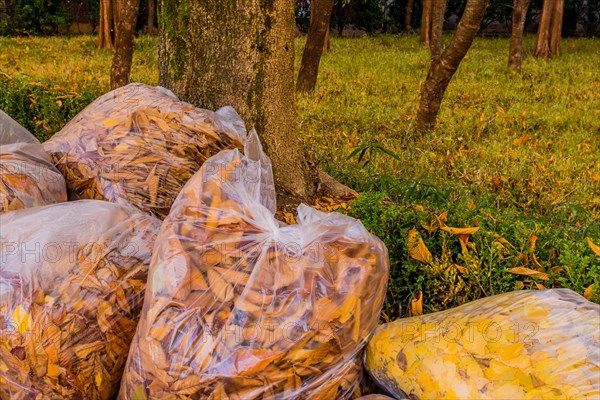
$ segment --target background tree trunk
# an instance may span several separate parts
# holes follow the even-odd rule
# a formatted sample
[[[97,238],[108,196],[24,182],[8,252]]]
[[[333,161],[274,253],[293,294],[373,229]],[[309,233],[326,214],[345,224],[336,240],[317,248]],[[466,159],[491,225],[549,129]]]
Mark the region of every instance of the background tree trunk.
[[[488,4],[490,0],[468,0],[463,15],[453,36],[451,41],[439,58],[432,60],[430,68],[421,93],[421,98],[416,120],[416,128],[418,132],[423,132],[434,127],[439,110],[446,88],[471,45],[479,29]]]
[[[115,9],[116,17],[116,29],[113,59],[111,69],[111,90],[128,84],[132,61],[134,42],[134,35],[139,4],[139,0],[116,0],[116,5]]]
[[[409,34],[412,30],[412,16],[414,5],[414,0],[407,0],[405,12],[405,32]]]
[[[556,56],[560,55],[560,43],[562,34],[562,30],[564,9],[564,0],[556,0],[554,6],[550,31],[550,51],[552,56]]]
[[[147,12],[148,10],[147,18],[147,22],[146,33],[149,35],[153,35],[155,31],[155,0],[147,0]]]
[[[521,72],[522,50],[522,43],[523,35],[526,19],[526,15],[530,4],[530,0],[514,0],[512,15],[512,27],[509,51],[509,56],[508,65],[510,69]]]
[[[325,39],[334,2],[333,0],[313,0],[311,3],[311,8],[314,12],[312,16],[306,43],[304,50],[297,81],[296,91],[301,93],[312,92],[315,87],[317,79],[320,60],[325,44]]]
[[[444,15],[445,13],[447,0],[434,0],[432,7],[432,19],[431,26],[430,43],[430,47],[431,55],[432,59],[437,59],[441,55],[442,45],[442,39],[444,20]]]
[[[99,13],[100,15],[98,29],[98,37],[97,48],[112,48],[114,43],[113,4],[113,0],[100,0],[100,6]]]
[[[422,43],[429,47],[430,43],[431,28],[432,22],[433,0],[423,0],[423,6],[421,22],[420,34],[420,38]]]
[[[535,50],[535,56],[545,58],[555,55],[558,55],[560,50],[560,43],[562,20],[564,4],[564,0],[544,0],[537,36]]]
[[[289,204],[296,200],[311,201],[316,193],[319,179],[317,171],[306,156],[295,134],[294,85],[294,0],[250,0],[243,2],[212,0],[189,3],[185,0],[161,0],[158,10],[160,39],[159,44],[159,60],[160,84],[175,92],[181,99],[207,109],[216,109],[225,105],[231,105],[239,112],[249,128],[255,126],[266,152],[272,160],[279,203]]]

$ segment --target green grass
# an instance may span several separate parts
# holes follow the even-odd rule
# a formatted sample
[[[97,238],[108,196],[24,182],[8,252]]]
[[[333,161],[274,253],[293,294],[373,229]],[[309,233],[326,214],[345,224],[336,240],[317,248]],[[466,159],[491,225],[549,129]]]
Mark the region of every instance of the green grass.
[[[412,129],[419,99],[419,90],[428,69],[428,53],[416,37],[378,36],[353,39],[332,38],[332,50],[323,56],[316,92],[297,99],[299,137],[320,165],[338,179],[363,192],[349,211],[388,244],[393,271],[385,314],[391,317],[406,313],[413,293],[423,290],[426,311],[445,308],[486,295],[542,284],[548,287],[569,287],[581,293],[593,283],[600,293],[600,260],[587,245],[586,236],[600,243],[600,39],[564,39],[560,57],[544,61],[531,56],[533,37],[526,37],[522,75],[507,71],[508,39],[477,38],[447,90],[435,131],[420,136]],[[0,39],[0,90],[20,92],[12,97],[0,91],[0,108],[13,109],[19,121],[46,139],[94,97],[108,90],[111,50],[96,50],[94,37],[80,36],[67,38]],[[131,80],[158,84],[155,38],[143,37],[137,40]],[[448,210],[448,226],[481,226],[472,237],[468,255],[462,251],[458,239],[437,227],[430,231],[423,228],[443,212]],[[405,239],[412,228],[418,229],[435,260],[428,266],[410,259]],[[376,144],[395,153],[401,161],[382,153],[365,167],[348,157],[355,147]],[[522,266],[534,268],[533,253],[550,279],[544,280],[521,277],[508,273],[507,268]],[[496,242],[501,236],[512,245],[500,250]],[[55,102],[70,92],[69,105]],[[297,41],[297,62],[300,58],[303,40]],[[530,247],[532,233],[538,237],[535,249]],[[40,82],[42,86],[30,86],[28,82]]]

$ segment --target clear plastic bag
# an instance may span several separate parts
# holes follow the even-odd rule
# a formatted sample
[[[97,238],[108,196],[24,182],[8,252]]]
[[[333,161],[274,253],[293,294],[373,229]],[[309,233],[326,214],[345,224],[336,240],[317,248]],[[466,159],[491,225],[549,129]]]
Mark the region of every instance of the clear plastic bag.
[[[0,109],[0,146],[9,144],[22,143],[35,143],[39,144],[39,141],[26,129]]]
[[[224,149],[242,148],[246,133],[243,121],[230,106],[215,112],[199,109],[188,103],[179,101],[175,95],[166,89],[137,83],[131,84],[101,96],[82,111],[59,132],[43,144],[53,161],[66,178],[70,197],[74,199],[97,199],[130,205],[160,218],[165,218],[173,201],[186,182],[200,167],[206,159]]]
[[[152,247],[159,229],[160,221],[136,210],[103,201],[83,200],[0,214],[0,398],[13,400],[28,399],[110,399],[116,396],[125,362],[141,309]]]
[[[381,241],[369,233],[358,220],[335,213],[322,213],[302,204],[298,211],[298,225],[283,225],[274,220],[275,197],[270,167],[255,136],[250,135],[246,152],[263,161],[253,161],[236,150],[224,151],[207,161],[180,193],[162,227],[153,256],[142,317],[131,348],[119,398],[130,399],[349,399],[356,390],[362,371],[360,356],[366,341],[377,324],[386,291],[388,272],[387,250]]]
[[[64,178],[51,162],[48,156],[39,143],[20,143],[0,145],[0,213],[67,201],[66,184]]]
[[[365,354],[365,366],[371,377],[388,392],[399,398],[406,395],[413,399],[452,398],[501,399],[584,399],[599,399],[600,392],[600,306],[587,300],[569,289],[552,289],[539,291],[518,291],[481,299],[453,309],[422,316],[398,320],[378,327],[368,345]]]

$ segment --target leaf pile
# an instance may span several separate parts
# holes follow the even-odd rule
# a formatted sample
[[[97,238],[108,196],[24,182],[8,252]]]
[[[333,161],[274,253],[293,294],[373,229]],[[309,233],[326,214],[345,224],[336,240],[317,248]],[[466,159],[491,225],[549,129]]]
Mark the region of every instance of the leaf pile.
[[[569,289],[552,289],[540,291],[518,291],[481,299],[450,310],[396,321],[379,327],[367,347],[365,365],[370,375],[391,393],[401,398],[406,395],[416,399],[431,398],[525,399],[544,398],[598,398],[600,391],[600,306],[590,302]]]
[[[104,400],[116,397],[131,339],[134,334],[141,309],[152,246],[159,228],[159,221],[142,213],[106,202],[88,200],[47,206],[0,215],[2,256],[0,263],[0,398],[17,400],[39,398]]]
[[[71,199],[97,199],[131,205],[141,210],[161,218],[166,216],[173,201],[186,182],[200,167],[206,159],[224,149],[241,148],[245,132],[242,121],[232,108],[228,107],[215,112],[200,109],[179,100],[167,89],[139,84],[131,84],[101,96],[80,113],[58,133],[43,144],[56,165],[66,178]]]
[[[0,146],[0,214],[5,212],[67,201],[67,196],[65,180],[52,164],[39,143],[19,143]]]
[[[260,166],[234,151],[223,152],[209,160],[182,190],[162,228],[154,254],[143,315],[131,349],[120,393],[120,399],[299,399],[348,399],[356,391],[361,373],[359,354],[376,325],[385,294],[388,270],[387,252],[383,244],[367,232],[357,220],[334,213],[326,214],[302,205],[298,211],[299,225],[280,225],[273,217],[274,192],[271,178],[257,179]]]

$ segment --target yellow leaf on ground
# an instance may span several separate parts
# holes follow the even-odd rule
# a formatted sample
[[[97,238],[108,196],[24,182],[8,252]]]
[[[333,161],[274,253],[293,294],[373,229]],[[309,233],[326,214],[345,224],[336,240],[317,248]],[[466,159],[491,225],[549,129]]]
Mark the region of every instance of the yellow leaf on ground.
[[[590,285],[587,289],[586,288],[583,295],[586,299],[590,300],[594,291],[594,285]]]
[[[547,273],[542,272],[530,269],[526,267],[513,267],[515,268],[511,268],[507,271],[513,274],[522,275],[526,276],[537,277],[543,280],[548,280],[549,278]]]
[[[33,320],[30,314],[19,304],[15,309],[11,316],[11,320],[14,328],[22,335],[26,334],[32,327],[33,323]]]
[[[118,120],[114,118],[108,118],[103,121],[103,126],[106,128],[110,128],[115,126],[119,124],[120,123],[119,120]]]
[[[423,313],[423,298],[422,291],[418,291],[415,295],[411,301],[411,316],[415,316],[422,315]]]
[[[417,230],[413,228],[409,233],[407,241],[407,248],[410,256],[414,259],[421,262],[428,264],[432,261],[432,256],[430,252],[427,248],[419,234]]]
[[[589,246],[596,255],[600,256],[600,246],[597,245],[593,243],[591,239],[588,236],[586,239]]]

